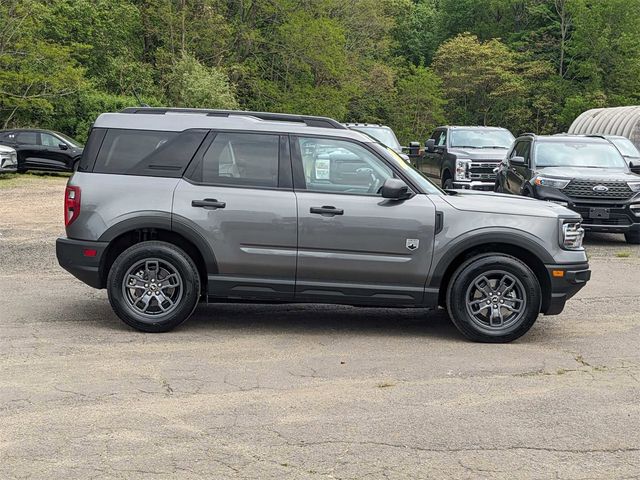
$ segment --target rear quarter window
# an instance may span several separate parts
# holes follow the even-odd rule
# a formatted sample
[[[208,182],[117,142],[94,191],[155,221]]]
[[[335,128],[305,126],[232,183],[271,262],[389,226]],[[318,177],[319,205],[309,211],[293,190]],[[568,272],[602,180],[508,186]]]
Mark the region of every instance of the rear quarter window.
[[[205,129],[194,129],[181,132],[140,130],[110,129],[105,132],[92,172],[99,173],[171,177],[180,177],[209,131]]]

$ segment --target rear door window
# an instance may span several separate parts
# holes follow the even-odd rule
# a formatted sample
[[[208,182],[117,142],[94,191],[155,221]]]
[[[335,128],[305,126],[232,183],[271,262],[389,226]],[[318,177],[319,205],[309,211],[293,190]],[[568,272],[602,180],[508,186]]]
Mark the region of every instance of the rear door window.
[[[278,187],[279,153],[280,136],[275,134],[219,132],[203,155],[199,164],[191,176],[192,180],[207,184],[214,184],[273,188]]]
[[[16,136],[16,140],[18,144],[27,145],[37,145],[38,141],[37,140],[37,132],[19,132]]]

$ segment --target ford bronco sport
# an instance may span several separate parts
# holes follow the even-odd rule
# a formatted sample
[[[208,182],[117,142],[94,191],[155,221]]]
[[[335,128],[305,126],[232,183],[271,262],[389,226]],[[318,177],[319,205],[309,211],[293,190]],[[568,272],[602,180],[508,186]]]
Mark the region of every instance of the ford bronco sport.
[[[130,108],[118,113],[101,114],[94,124],[78,171],[69,179],[64,202],[66,237],[57,239],[57,258],[63,267],[93,288],[106,288],[113,309],[126,324],[149,333],[171,330],[189,317],[201,299],[215,301],[332,303],[362,306],[445,307],[458,329],[472,341],[509,342],[526,333],[540,314],[560,314],[567,300],[585,285],[590,276],[579,215],[564,207],[536,200],[479,192],[442,192],[387,147],[328,118],[253,112],[180,109]]]

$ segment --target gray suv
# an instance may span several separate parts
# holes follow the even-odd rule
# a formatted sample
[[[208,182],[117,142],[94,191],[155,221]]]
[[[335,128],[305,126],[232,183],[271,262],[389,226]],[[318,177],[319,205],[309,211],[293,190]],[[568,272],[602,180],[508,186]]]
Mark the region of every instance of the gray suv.
[[[393,307],[445,307],[458,329],[472,341],[509,342],[526,333],[540,314],[559,314],[567,301],[591,278],[578,214],[556,204],[481,192],[442,192],[389,148],[328,118],[267,113],[184,109],[130,108],[118,113],[100,114],[93,127],[78,170],[70,179],[65,193],[66,237],[57,239],[57,258],[63,267],[93,288],[106,288],[113,310],[128,325],[146,332],[168,331],[188,319],[201,298],[210,302],[301,302]]]

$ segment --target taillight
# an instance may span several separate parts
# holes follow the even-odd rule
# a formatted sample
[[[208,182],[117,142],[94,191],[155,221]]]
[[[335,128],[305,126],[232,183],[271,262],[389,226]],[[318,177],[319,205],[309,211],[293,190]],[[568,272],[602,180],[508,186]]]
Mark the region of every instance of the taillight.
[[[65,201],[64,210],[65,226],[68,226],[76,220],[80,213],[81,198],[81,192],[80,187],[74,186],[67,186],[65,192]]]

